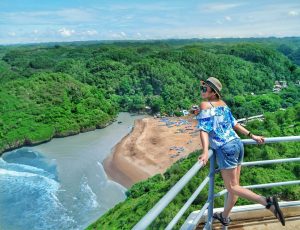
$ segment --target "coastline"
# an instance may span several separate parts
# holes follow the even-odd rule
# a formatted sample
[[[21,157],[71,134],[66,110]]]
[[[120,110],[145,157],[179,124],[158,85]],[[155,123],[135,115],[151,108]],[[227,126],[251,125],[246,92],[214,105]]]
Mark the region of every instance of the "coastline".
[[[199,134],[195,128],[197,121],[188,116],[183,118],[167,118],[163,119],[147,118],[136,120],[133,130],[120,141],[115,147],[110,155],[104,160],[103,165],[107,175],[111,179],[121,184],[127,188],[131,187],[135,183],[146,179],[159,173],[164,173],[166,169],[178,160],[185,157],[190,153],[201,148]]]
[[[12,152],[3,155],[2,165],[4,170],[1,176],[2,180],[7,182],[3,189],[7,192],[3,197],[1,204],[6,208],[10,207],[11,200],[15,200],[19,195],[19,191],[26,191],[18,204],[15,204],[17,212],[26,209],[26,204],[31,203],[30,210],[35,214],[24,220],[33,223],[41,223],[45,226],[49,226],[54,221],[59,220],[62,214],[61,212],[57,212],[57,207],[51,206],[57,204],[63,208],[63,213],[66,213],[66,219],[73,219],[77,222],[72,222],[72,226],[60,225],[63,229],[76,228],[82,229],[85,226],[89,225],[118,203],[122,202],[126,197],[126,188],[108,179],[101,163],[104,159],[110,155],[112,149],[116,146],[119,141],[131,131],[135,120],[146,116],[145,115],[131,116],[131,114],[126,112],[120,112],[117,117],[116,122],[103,129],[99,129],[63,138],[54,138],[50,142],[32,147],[22,148]],[[30,194],[38,191],[42,191],[40,200],[35,199]],[[44,210],[50,210],[52,218],[44,218]],[[62,194],[54,192],[54,188],[64,192]],[[7,220],[11,222],[14,218],[13,213]],[[26,173],[30,171],[31,175],[38,175],[29,178]],[[34,187],[30,185],[38,180]],[[54,202],[48,201],[48,197],[51,201],[54,197]],[[20,175],[19,170],[25,173]],[[41,199],[45,201],[41,205]],[[50,183],[49,187],[44,185]],[[10,167],[14,165],[17,167]]]
[[[111,120],[106,123],[105,124],[96,126],[97,127],[82,128],[78,131],[76,131],[70,130],[64,133],[58,133],[51,136],[47,138],[42,140],[38,140],[34,141],[29,139],[20,140],[16,140],[13,145],[6,146],[2,149],[0,149],[0,157],[5,153],[19,148],[26,147],[32,147],[49,142],[53,139],[56,138],[62,138],[77,135],[81,133],[84,133],[92,131],[99,129],[102,129],[110,125],[114,122],[116,121],[116,117],[113,117]]]

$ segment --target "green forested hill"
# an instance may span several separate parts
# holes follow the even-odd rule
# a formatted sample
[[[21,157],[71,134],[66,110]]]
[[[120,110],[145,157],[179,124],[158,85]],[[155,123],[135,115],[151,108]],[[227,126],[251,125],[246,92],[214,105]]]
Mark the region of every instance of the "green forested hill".
[[[66,74],[48,73],[39,73],[27,79],[20,79],[6,82],[1,84],[0,95],[0,110],[1,114],[0,121],[0,152],[27,144],[32,144],[51,139],[53,137],[65,136],[79,133],[79,132],[106,126],[116,114],[115,105],[110,104],[110,102],[104,98],[102,91],[95,87],[83,84]]]
[[[0,134],[6,138],[1,140],[0,150],[4,150],[8,146],[18,146],[24,143],[30,143],[36,140],[46,140],[54,135],[37,134],[35,139],[31,138],[33,134],[27,123],[34,117],[34,121],[37,125],[42,126],[51,124],[52,130],[47,132],[58,136],[76,133],[80,130],[84,130],[100,126],[113,118],[118,111],[141,111],[147,106],[151,107],[153,113],[159,112],[171,115],[182,109],[188,109],[191,105],[200,103],[199,80],[213,75],[219,77],[223,83],[225,99],[229,106],[233,106],[233,112],[237,118],[258,114],[268,111],[275,111],[282,107],[293,106],[300,98],[299,88],[296,84],[300,77],[300,68],[289,56],[300,46],[298,40],[286,39],[255,40],[207,40],[203,41],[195,40],[179,40],[144,42],[96,43],[69,43],[37,45],[0,47],[0,65],[1,103],[7,104],[8,99],[20,104],[27,103],[31,109],[23,105],[12,111],[8,106],[1,106],[1,120],[4,125],[0,126]],[[71,85],[76,85],[72,91],[76,96],[76,101],[65,101],[63,92],[56,94],[60,85],[65,93]],[[286,80],[289,87],[277,94],[272,92],[275,80]],[[88,103],[81,89],[90,91],[94,98],[94,103]],[[60,114],[61,118],[52,123],[45,117],[56,117]],[[283,54],[283,45],[290,47],[290,52]],[[43,86],[37,79],[42,76],[46,77]],[[49,103],[48,97],[55,101],[63,100],[63,102]],[[48,90],[46,99],[43,93],[44,88]],[[66,109],[62,112],[57,112],[63,105]],[[78,114],[86,117],[81,122]],[[7,120],[7,114],[15,119]],[[22,131],[19,135],[17,130],[22,127]],[[13,130],[6,127],[17,127]],[[33,110],[38,116],[32,115]],[[29,96],[22,94],[26,91]],[[65,117],[71,117],[70,121]]]
[[[157,175],[134,185],[127,192],[128,197],[124,202],[120,203],[110,210],[87,229],[131,229],[158,201],[196,162],[200,153],[199,151],[189,155],[186,159],[182,159],[173,165],[162,175]],[[300,102],[297,105],[284,111],[283,110],[273,113],[266,113],[264,121],[255,121],[247,123],[247,129],[251,130],[251,132],[269,137],[295,135],[299,135],[300,131]],[[292,163],[276,164],[261,166],[247,167],[243,167],[241,175],[241,184],[246,185],[279,182],[293,180],[299,180],[300,176],[300,166],[298,162]],[[247,145],[245,148],[245,157],[244,162],[285,158],[299,157],[300,142],[292,142],[290,143],[282,143],[259,145]],[[199,171],[197,175],[189,182],[179,194],[156,219],[150,226],[149,229],[164,229],[207,175],[208,175],[208,166]],[[271,195],[277,195],[283,200],[300,200],[300,185],[284,186],[254,190],[258,193],[266,196]],[[179,229],[187,217],[192,211],[201,209],[207,199],[208,193],[208,186],[206,186],[180,220],[174,229]],[[215,183],[215,192],[223,190],[224,186],[220,175],[217,173]],[[215,201],[215,207],[223,207],[223,198],[217,198]],[[237,205],[251,204],[247,200],[239,198]]]

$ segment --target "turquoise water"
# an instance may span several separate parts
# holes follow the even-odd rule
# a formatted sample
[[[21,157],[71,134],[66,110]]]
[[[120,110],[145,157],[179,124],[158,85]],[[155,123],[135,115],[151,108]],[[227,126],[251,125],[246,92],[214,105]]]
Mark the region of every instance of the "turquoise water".
[[[104,129],[89,132],[70,137],[55,139],[50,142],[38,146],[27,148],[23,148],[3,154],[0,160],[0,229],[8,230],[31,229],[83,229],[116,204],[125,199],[125,193],[126,189],[122,186],[108,179],[102,165],[103,160],[110,154],[111,150],[124,136],[130,132],[135,119],[141,118],[141,116],[131,116],[127,113],[121,113],[116,121],[122,121],[122,123],[116,122]]]

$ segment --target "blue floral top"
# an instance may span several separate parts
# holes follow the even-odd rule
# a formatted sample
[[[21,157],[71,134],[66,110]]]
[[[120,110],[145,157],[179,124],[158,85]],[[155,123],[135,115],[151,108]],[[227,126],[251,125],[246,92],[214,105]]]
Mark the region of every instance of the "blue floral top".
[[[217,107],[213,107],[209,109],[203,110],[197,115],[198,124],[198,128],[208,133],[209,137],[210,146],[212,149],[216,149],[222,146],[230,141],[240,137],[236,133],[233,128],[237,123],[236,119],[233,116],[230,110],[227,106],[221,106]]]

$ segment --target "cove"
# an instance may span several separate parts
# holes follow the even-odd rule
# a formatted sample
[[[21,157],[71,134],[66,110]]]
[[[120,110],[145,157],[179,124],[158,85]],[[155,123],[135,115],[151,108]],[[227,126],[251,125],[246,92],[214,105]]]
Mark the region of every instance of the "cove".
[[[108,179],[102,165],[103,160],[110,154],[113,147],[125,136],[131,131],[135,120],[145,117],[144,115],[132,116],[128,113],[120,113],[115,122],[105,128],[64,138],[56,138],[47,143],[32,147],[25,147],[10,152],[4,153],[0,159],[0,229],[8,229],[12,230],[27,229],[83,229],[93,222],[115,205],[126,198],[125,194],[126,188],[115,182]]]

